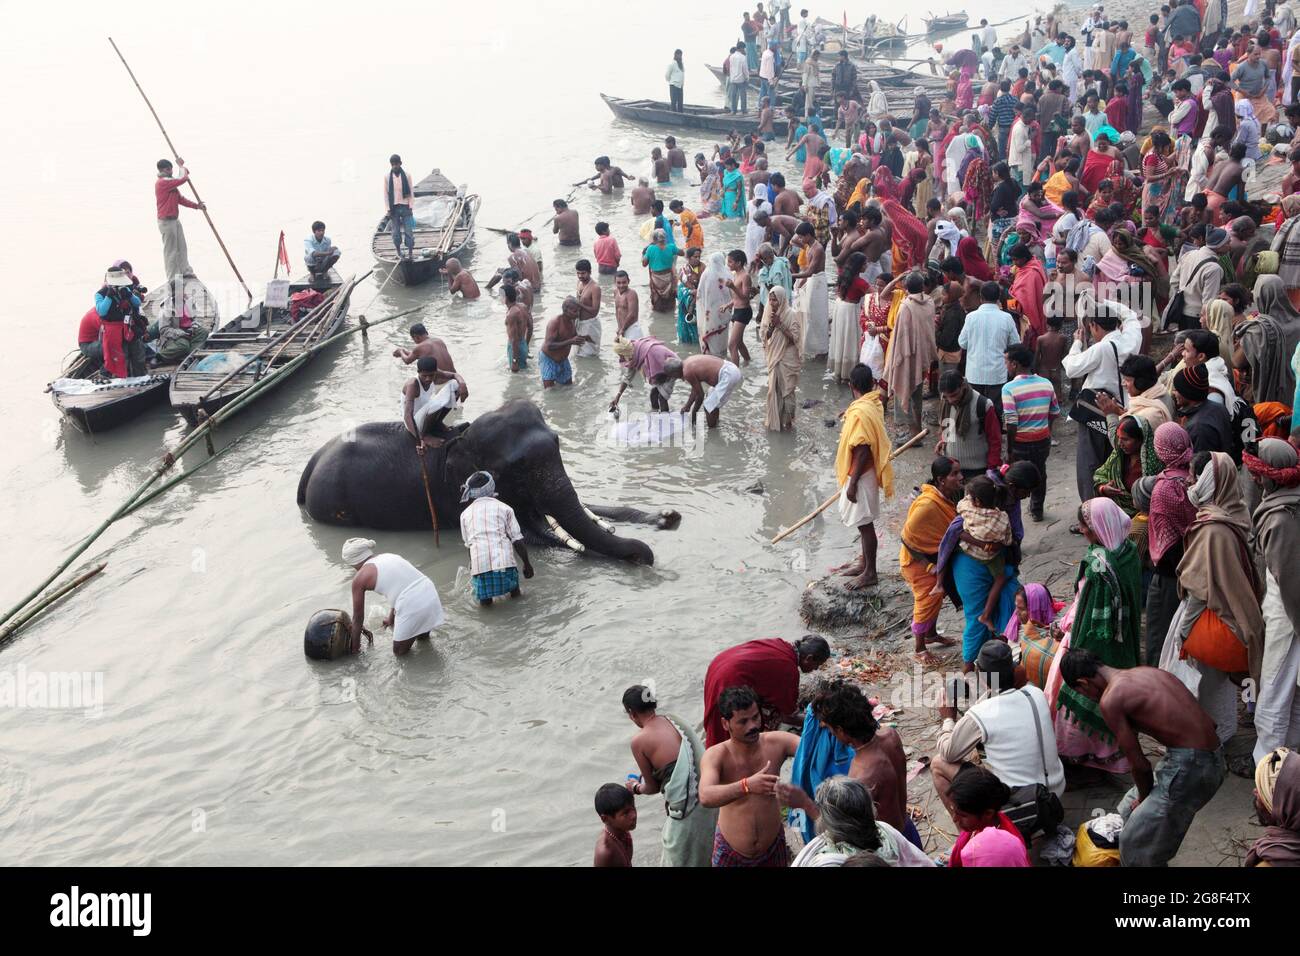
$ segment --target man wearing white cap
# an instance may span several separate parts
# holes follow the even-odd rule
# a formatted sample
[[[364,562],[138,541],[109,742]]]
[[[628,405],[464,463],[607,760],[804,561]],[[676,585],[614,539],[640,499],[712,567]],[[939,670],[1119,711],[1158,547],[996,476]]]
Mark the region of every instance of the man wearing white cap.
[[[494,478],[488,471],[478,471],[471,475],[462,488],[461,503],[469,503],[460,516],[461,537],[470,551],[472,580],[475,599],[483,606],[490,606],[494,598],[508,594],[512,597],[520,597],[518,556],[524,578],[531,578],[534,573],[515,512],[511,507],[497,498]]]
[[[394,554],[374,554],[375,541],[358,537],[346,540],[342,549],[342,560],[356,569],[351,587],[353,604],[351,646],[352,654],[360,651],[362,634],[366,633],[368,640],[373,644],[373,636],[363,629],[366,591],[375,591],[390,601],[391,609],[382,626],[393,630],[393,653],[399,656],[407,654],[416,639],[430,637],[429,632],[444,623],[445,615],[437,591],[431,580],[402,557]]]

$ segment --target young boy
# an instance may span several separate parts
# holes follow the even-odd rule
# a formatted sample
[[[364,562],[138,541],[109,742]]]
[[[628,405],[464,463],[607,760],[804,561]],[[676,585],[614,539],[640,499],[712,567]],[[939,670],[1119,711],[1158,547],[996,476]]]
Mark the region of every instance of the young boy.
[[[491,606],[495,597],[508,594],[513,598],[521,596],[516,555],[522,563],[524,578],[532,578],[533,570],[517,518],[512,508],[497,498],[494,479],[488,471],[477,471],[469,477],[462,489],[461,503],[469,502],[459,517],[462,537],[470,552],[472,578],[475,598],[481,606]]]
[[[1072,343],[1062,332],[1063,317],[1059,315],[1049,315],[1046,320],[1048,331],[1038,337],[1035,347],[1035,367],[1040,375],[1048,379],[1052,385],[1059,405],[1065,400],[1062,390],[1063,379],[1062,360],[1069,350]]]
[[[608,223],[602,221],[595,224],[595,230],[598,237],[593,246],[593,255],[597,263],[599,275],[613,275],[617,273],[621,259],[621,251],[616,239],[611,235]]]
[[[957,512],[965,524],[960,536],[960,547],[965,554],[983,563],[993,579],[983,612],[977,620],[991,631],[995,631],[993,615],[998,605],[1001,590],[1007,581],[1005,547],[1013,542],[1008,514],[999,507],[999,490],[992,480],[984,476],[978,476],[966,481],[966,495],[957,505]],[[998,550],[990,552],[987,546],[996,546]]]
[[[601,785],[595,796],[595,809],[605,827],[596,844],[593,867],[632,867],[633,843],[631,832],[637,825],[637,814],[634,795],[626,786],[613,783]]]

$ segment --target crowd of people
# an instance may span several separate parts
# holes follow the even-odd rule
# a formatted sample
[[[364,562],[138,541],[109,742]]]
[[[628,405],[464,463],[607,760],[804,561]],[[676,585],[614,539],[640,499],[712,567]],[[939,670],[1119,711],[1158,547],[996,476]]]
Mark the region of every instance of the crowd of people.
[[[690,220],[693,264],[680,275],[701,334],[678,341],[745,369],[744,330],[756,325],[768,364],[768,428],[790,428],[801,369],[815,362],[850,389],[835,464],[842,520],[859,531],[861,553],[841,570],[850,589],[878,583],[876,517],[891,491],[894,448],[937,424],[930,479],[908,505],[897,566],[913,593],[914,654],[932,665],[945,601],[965,615],[959,650],[966,678],[945,689],[937,747],[929,764],[936,792],[960,833],[955,845],[924,852],[908,807],[903,747],[857,684],[826,681],[801,713],[798,680],[830,657],[823,639],[752,641],[719,654],[705,678],[703,743],[679,716],[659,721],[653,691],[638,685],[624,695],[639,773],[600,789],[597,865],[630,865],[637,795],[659,793],[671,778],[664,858],[666,865],[789,866],[785,823],[804,832],[794,865],[1025,866],[1076,840],[1122,866],[1165,866],[1229,771],[1256,779],[1255,811],[1266,828],[1247,865],[1295,865],[1300,858],[1296,747],[1300,742],[1300,594],[1282,567],[1300,529],[1300,429],[1292,430],[1300,352],[1300,79],[1292,71],[1300,34],[1288,4],[1230,27],[1225,3],[1174,2],[1132,27],[1095,6],[1074,33],[1049,15],[1004,44],[983,29],[969,48],[941,52],[949,74],[943,95],[918,89],[910,116],[835,89],[836,110],[823,119],[816,105],[818,70],[801,71],[783,158],[796,169],[782,173],[769,123],[777,91],[763,78],[758,129],[696,156],[702,193]],[[1025,515],[1042,522],[1063,412],[1074,423],[1076,507],[1065,517],[1083,552],[1068,594],[1020,578]],[[1111,821],[1077,833],[1062,827],[1061,795],[1081,766],[1132,777]],[[817,54],[798,25],[749,14],[728,74],[765,70],[763,48],[803,65]],[[745,248],[716,253],[700,268],[700,222],[712,216],[746,222]],[[655,246],[673,246],[681,219],[656,221]],[[1228,748],[1243,720],[1254,725],[1254,752]]]

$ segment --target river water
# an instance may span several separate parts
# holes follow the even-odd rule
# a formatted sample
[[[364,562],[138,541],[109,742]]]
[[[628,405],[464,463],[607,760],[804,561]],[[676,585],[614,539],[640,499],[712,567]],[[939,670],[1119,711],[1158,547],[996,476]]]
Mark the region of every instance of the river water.
[[[765,377],[760,350],[720,430],[673,447],[621,448],[605,439],[619,368],[607,350],[575,364],[577,386],[543,395],[535,370],[512,377],[503,360],[503,307],[486,299],[466,305],[435,284],[380,290],[382,273],[364,283],[352,299],[372,319],[418,306],[421,312],[353,338],[220,431],[219,445],[244,438],[210,468],[111,529],[76,564],[108,559],[108,571],[0,652],[0,681],[49,680],[53,674],[88,671],[102,682],[102,710],[6,706],[0,748],[0,855],[33,864],[586,864],[599,824],[591,810],[594,789],[624,779],[630,731],[620,694],[631,683],[653,681],[666,710],[699,722],[703,671],[718,649],[759,636],[796,637],[798,593],[828,566],[852,555],[853,534],[823,519],[776,548],[766,542],[832,491],[836,431],[825,425],[850,399],[810,364],[795,435],[762,430]],[[8,542],[0,558],[6,608],[142,482],[185,426],[166,406],[117,431],[88,438],[61,422],[42,389],[74,346],[76,327],[109,261],[126,256],[147,286],[161,280],[152,193],[155,161],[168,153],[146,110],[104,37],[112,34],[188,164],[236,262],[259,298],[283,228],[296,275],[302,238],[321,217],[344,254],[340,272],[369,270],[388,154],[399,151],[416,178],[435,166],[485,197],[471,270],[484,282],[504,259],[504,242],[484,227],[544,222],[551,202],[606,152],[626,170],[644,172],[665,131],[615,122],[596,94],[663,97],[665,65],[676,45],[686,50],[688,103],[722,103],[704,62],[719,62],[740,20],[725,8],[672,1],[652,6],[557,2],[476,4],[471,17],[452,17],[438,7],[239,2],[162,14],[143,6],[64,5],[7,11],[0,71],[9,96],[0,259],[10,269],[9,348],[0,351],[1,512]],[[396,661],[382,638],[355,660],[313,665],[303,657],[300,634],[311,612],[346,605],[351,571],[337,557],[349,531],[312,524],[294,503],[301,468],[316,447],[357,422],[392,418],[406,373],[390,355],[411,320],[445,339],[473,392],[466,416],[530,397],[558,434],[577,492],[588,502],[676,509],[684,515],[679,531],[622,527],[655,548],[651,569],[544,551],[524,598],[485,611],[474,607],[456,534],[378,534],[380,547],[410,558],[437,583],[450,619],[433,642]],[[588,253],[597,219],[606,219],[631,261],[639,224],[621,198],[578,194],[585,247],[581,252],[544,245],[545,291],[537,312],[540,324],[572,289],[573,262]],[[228,307],[242,305],[221,251],[195,210],[183,210],[192,264]],[[657,800],[641,801],[638,862],[656,862],[661,815]],[[883,525],[893,531],[924,454],[900,467],[900,496]],[[707,225],[708,252],[741,245],[741,226]],[[675,342],[675,317],[654,315],[650,332]],[[712,140],[677,131],[686,152],[710,151]],[[692,204],[698,192],[680,183],[659,194]],[[646,408],[640,384],[623,400],[629,414]],[[1010,2],[988,3],[993,21],[1016,12]],[[645,270],[631,269],[648,313]]]

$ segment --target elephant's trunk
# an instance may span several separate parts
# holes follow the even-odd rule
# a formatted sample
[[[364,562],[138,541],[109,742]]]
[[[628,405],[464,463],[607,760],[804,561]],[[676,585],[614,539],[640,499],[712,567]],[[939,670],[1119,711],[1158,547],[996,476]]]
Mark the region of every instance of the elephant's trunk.
[[[547,484],[545,491],[534,495],[539,513],[552,516],[567,533],[590,552],[649,565],[654,563],[653,551],[642,541],[618,536],[609,532],[594,521],[580,501],[566,475]]]

